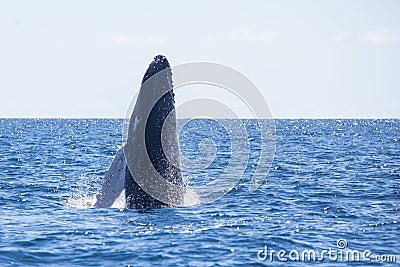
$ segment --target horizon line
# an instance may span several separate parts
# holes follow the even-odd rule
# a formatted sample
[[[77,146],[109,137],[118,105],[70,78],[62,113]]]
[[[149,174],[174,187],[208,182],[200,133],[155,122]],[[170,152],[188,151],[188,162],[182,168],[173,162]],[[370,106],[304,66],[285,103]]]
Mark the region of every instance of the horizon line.
[[[283,117],[263,118],[259,118],[259,120],[265,120],[269,119],[278,120],[288,119],[295,120],[295,119],[304,120],[308,119],[313,120],[321,120],[328,119],[341,120],[364,119],[372,119],[370,120],[379,119],[400,119],[400,115],[399,117],[391,117],[387,116],[377,117],[326,117],[289,117],[281,116]],[[122,117],[0,117],[0,119],[77,119],[75,120],[84,119],[106,119],[123,120],[127,118]],[[222,117],[220,118],[211,118],[216,120],[221,119],[258,119],[253,117],[232,118],[226,117]],[[178,120],[181,119],[185,120],[190,119],[197,119],[195,118],[177,118]],[[206,119],[210,119],[208,118],[203,118]]]

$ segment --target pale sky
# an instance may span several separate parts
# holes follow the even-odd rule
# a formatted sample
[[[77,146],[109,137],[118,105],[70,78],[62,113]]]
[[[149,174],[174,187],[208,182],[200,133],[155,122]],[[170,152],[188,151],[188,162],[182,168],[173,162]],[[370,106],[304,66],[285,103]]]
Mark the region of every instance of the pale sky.
[[[246,75],[257,85],[266,97],[275,118],[400,118],[400,1],[239,1],[48,1],[0,1],[0,117],[124,117],[131,98],[138,89],[145,70],[156,54],[165,54],[172,65],[195,61],[210,61],[230,66]]]

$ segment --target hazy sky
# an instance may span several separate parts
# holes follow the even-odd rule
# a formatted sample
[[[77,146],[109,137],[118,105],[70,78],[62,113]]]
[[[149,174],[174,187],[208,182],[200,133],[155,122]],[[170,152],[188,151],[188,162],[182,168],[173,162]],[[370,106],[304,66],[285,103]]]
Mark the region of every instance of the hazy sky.
[[[244,73],[260,88],[270,105],[274,117],[299,118],[400,117],[400,1],[239,1],[69,1],[0,1],[0,117],[123,117],[134,93],[138,90],[143,74],[154,56],[160,54],[166,55],[172,65],[193,61],[210,61],[228,65]]]

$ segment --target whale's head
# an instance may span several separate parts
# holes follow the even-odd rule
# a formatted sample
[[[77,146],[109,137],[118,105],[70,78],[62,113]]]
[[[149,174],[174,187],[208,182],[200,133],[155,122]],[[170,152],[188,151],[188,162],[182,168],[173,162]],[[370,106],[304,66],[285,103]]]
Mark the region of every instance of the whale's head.
[[[142,83],[142,84],[146,82],[149,78],[158,73],[161,71],[165,70],[168,68],[170,68],[170,65],[166,57],[162,55],[156,55],[153,60],[150,64],[143,78]]]
[[[146,113],[149,113],[152,108],[157,108],[165,111],[160,113],[168,113],[174,109],[174,98],[172,78],[172,74],[170,65],[166,57],[162,55],[156,55],[147,69],[143,78],[140,90],[137,101],[136,106],[139,106],[142,111],[146,110]],[[157,103],[162,99],[163,99],[163,103]]]

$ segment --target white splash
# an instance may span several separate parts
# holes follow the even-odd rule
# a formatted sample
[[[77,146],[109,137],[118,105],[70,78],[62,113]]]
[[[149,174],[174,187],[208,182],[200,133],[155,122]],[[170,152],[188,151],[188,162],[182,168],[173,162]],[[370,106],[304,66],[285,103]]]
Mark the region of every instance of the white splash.
[[[201,202],[200,198],[198,196],[194,190],[188,187],[187,187],[185,191],[184,198],[183,206],[192,206],[200,204]]]
[[[95,208],[95,204],[97,200],[97,194],[92,194],[94,195],[88,195],[72,196],[66,200],[65,204],[63,205],[67,208],[74,209],[86,209]],[[124,209],[126,208],[125,195],[125,191],[124,189],[118,197],[117,197],[113,203],[109,208]]]
[[[79,209],[84,209],[93,208],[96,201],[96,196],[94,195],[89,196],[85,195],[86,196],[75,196],[77,197],[72,196],[65,202],[65,206],[66,208]]]

